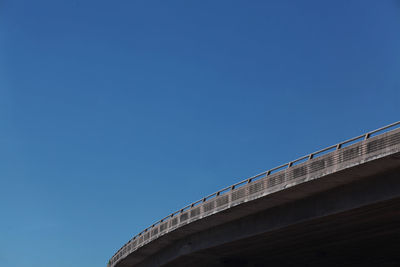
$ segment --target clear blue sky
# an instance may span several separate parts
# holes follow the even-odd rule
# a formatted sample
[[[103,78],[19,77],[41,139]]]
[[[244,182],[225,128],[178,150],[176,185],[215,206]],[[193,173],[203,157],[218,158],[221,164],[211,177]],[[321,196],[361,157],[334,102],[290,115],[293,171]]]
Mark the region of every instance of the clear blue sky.
[[[117,249],[141,230],[169,213],[218,189],[275,166],[342,140],[399,120],[400,106],[400,1],[391,0],[289,1],[82,1],[74,0],[54,1],[2,0],[0,4],[0,189],[0,265],[9,267],[104,266]]]

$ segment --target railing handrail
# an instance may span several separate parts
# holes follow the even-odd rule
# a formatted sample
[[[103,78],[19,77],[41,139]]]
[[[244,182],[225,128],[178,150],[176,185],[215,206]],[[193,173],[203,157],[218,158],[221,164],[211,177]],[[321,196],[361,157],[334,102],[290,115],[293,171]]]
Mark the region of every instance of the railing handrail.
[[[345,145],[354,141],[359,140],[355,143],[361,142],[367,139],[372,135],[396,126],[400,126],[400,121],[398,121],[393,123],[377,129],[338,143],[312,153],[306,155],[289,162],[273,168],[255,175],[251,177],[219,190],[203,198],[183,207],[175,212],[171,213],[155,223],[143,230],[138,234],[132,238],[111,257],[111,259],[117,255],[125,246],[125,245],[134,240],[149,230],[171,218],[178,214],[182,213],[188,209],[192,208],[200,203],[204,203],[205,202],[212,197],[220,196],[222,192],[225,193],[233,190],[239,185],[246,183],[251,183],[254,179],[264,175],[269,176],[273,171],[279,170],[278,172],[285,170],[291,167],[293,164],[305,159],[306,161],[310,160],[314,158],[314,156],[332,149],[339,150]],[[397,129],[396,127],[390,131]],[[384,133],[380,133],[379,135]]]

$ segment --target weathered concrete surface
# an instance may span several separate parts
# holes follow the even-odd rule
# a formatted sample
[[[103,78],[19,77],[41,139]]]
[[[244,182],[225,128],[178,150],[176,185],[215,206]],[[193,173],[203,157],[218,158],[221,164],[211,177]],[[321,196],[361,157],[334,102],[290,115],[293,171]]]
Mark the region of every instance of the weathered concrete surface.
[[[386,240],[391,240],[399,235],[400,160],[399,131],[398,130],[328,154],[284,171],[283,182],[271,184],[269,180],[277,178],[279,173],[262,181],[255,187],[257,181],[229,193],[228,203],[218,206],[218,197],[214,201],[211,211],[207,211],[207,202],[201,206],[201,214],[175,224],[170,220],[166,231],[151,238],[131,252],[127,249],[122,259],[116,262],[115,266],[185,266],[189,265],[202,266],[220,266],[236,264],[240,266],[264,266],[266,261],[271,263],[290,266],[294,262],[308,262],[312,266],[334,264],[334,260],[341,260],[355,264],[362,264],[361,260],[357,261],[353,259],[355,253],[349,253],[352,244],[357,246],[359,253],[366,253],[373,255],[367,241],[378,243],[381,257],[372,257],[367,263],[388,264],[399,259],[390,253],[393,249]],[[323,166],[315,171],[314,166],[320,166],[323,161]]]
[[[337,188],[333,190],[244,217],[235,221],[206,230],[179,241],[138,266],[159,266],[169,261],[168,266],[230,266],[235,263],[239,266],[255,266],[274,262],[274,266],[295,265],[302,261],[304,265],[317,266],[324,266],[335,263],[349,264],[349,258],[354,257],[353,249],[356,249],[358,254],[365,253],[369,254],[368,263],[374,262],[374,266],[395,262],[400,263],[400,257],[398,253],[400,237],[400,180],[399,169],[395,172]],[[362,261],[353,258],[352,264],[366,264],[365,257]],[[389,183],[385,184],[380,183],[379,179],[384,179]],[[319,254],[332,256],[329,260]],[[312,259],[317,264],[310,264]],[[347,250],[341,252],[346,246]],[[388,242],[396,240],[397,235],[397,242]],[[380,242],[380,247],[375,246]]]

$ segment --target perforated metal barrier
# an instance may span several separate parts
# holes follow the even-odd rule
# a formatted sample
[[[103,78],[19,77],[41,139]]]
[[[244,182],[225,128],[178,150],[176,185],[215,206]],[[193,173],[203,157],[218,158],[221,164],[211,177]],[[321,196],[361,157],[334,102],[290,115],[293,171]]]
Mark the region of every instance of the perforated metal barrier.
[[[139,248],[163,235],[187,224],[215,213],[237,205],[266,195],[280,190],[294,181],[302,180],[306,181],[314,179],[350,166],[355,162],[370,160],[378,156],[389,154],[394,151],[400,151],[400,121],[326,148],[310,154],[262,173],[220,190],[169,215],[141,232],[124,245],[109,261],[108,266],[112,267],[125,257]]]

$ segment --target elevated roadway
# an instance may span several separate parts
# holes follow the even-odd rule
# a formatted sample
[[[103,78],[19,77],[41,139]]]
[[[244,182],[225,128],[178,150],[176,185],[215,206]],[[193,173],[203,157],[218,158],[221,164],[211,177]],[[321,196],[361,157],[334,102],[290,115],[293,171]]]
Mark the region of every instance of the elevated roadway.
[[[216,192],[169,215],[138,234],[123,246],[109,261],[108,267],[139,266],[299,266],[341,266],[345,265],[360,266],[400,266],[400,190],[400,121],[393,124],[334,145],[262,173]]]

